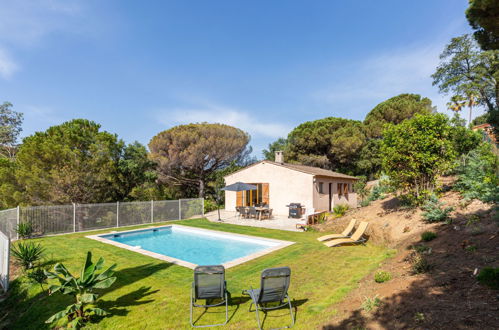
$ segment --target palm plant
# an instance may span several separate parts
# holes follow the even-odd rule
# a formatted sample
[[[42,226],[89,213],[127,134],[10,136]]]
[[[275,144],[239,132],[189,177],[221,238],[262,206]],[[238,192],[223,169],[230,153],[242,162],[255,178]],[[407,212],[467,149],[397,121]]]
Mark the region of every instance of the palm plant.
[[[96,272],[103,268],[104,260],[101,256],[96,264],[92,263],[92,255],[90,251],[87,254],[86,260],[81,272],[81,276],[77,278],[70,273],[64,265],[59,263],[54,266],[54,272],[45,272],[48,279],[57,279],[60,285],[52,285],[49,289],[50,294],[59,293],[75,296],[75,302],[52,316],[45,323],[51,323],[67,317],[68,326],[76,328],[81,327],[84,323],[88,321],[91,315],[103,316],[109,314],[100,308],[92,307],[88,305],[94,305],[98,298],[95,290],[108,288],[116,281],[116,277],[113,277],[114,273],[115,264],[99,274]]]
[[[31,242],[24,243],[20,242],[11,248],[11,254],[22,267],[26,271],[33,268],[35,265],[41,258],[44,252],[44,248],[40,244],[36,244]]]

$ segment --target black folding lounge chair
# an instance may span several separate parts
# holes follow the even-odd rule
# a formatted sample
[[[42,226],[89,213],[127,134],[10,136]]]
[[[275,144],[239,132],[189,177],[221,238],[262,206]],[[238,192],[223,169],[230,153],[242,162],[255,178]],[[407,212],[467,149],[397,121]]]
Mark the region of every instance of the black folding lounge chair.
[[[243,294],[249,295],[252,300],[249,310],[251,312],[252,305],[255,305],[255,311],[259,329],[262,329],[259,314],[259,309],[265,313],[270,310],[278,309],[288,305],[292,321],[291,325],[283,327],[281,328],[291,328],[295,322],[290,299],[287,292],[290,284],[290,279],[291,271],[289,267],[280,267],[278,268],[274,268],[266,269],[262,272],[260,288],[256,289],[244,290]],[[278,301],[278,305],[267,305],[270,303],[274,303]],[[287,302],[283,302],[286,298]]]
[[[194,280],[192,284],[190,315],[190,322],[192,327],[207,327],[225,325],[228,321],[228,291],[226,290],[225,273],[225,268],[221,265],[215,265],[211,266],[197,266],[194,270]],[[197,326],[193,324],[193,307],[200,307],[205,308],[205,312],[210,307],[220,306],[225,304],[225,311],[226,317],[224,323],[208,325],[199,325]],[[205,299],[205,304],[198,304],[196,301]],[[217,299],[221,299],[221,301],[212,304],[208,304]]]

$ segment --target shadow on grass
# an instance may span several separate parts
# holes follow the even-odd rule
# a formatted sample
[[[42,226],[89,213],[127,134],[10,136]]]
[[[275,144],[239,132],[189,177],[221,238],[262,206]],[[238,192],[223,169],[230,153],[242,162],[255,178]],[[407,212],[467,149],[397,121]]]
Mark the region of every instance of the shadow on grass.
[[[0,329],[22,328],[25,329],[48,329],[51,327],[43,323],[39,324],[57,312],[63,310],[65,307],[74,302],[74,297],[57,293],[48,297],[46,292],[40,292],[29,298],[28,293],[27,284],[20,277],[11,283],[11,287],[6,300],[0,304],[0,310],[6,314],[0,316]],[[121,269],[114,273],[118,280],[108,289],[98,291],[100,298],[108,296],[111,292],[139,281],[159,271],[169,268],[173,264],[167,263],[150,264],[150,263],[142,265]],[[142,287],[137,290],[124,295],[114,300],[98,299],[96,306],[104,309],[115,315],[125,315],[129,312],[126,307],[147,304],[154,300],[141,300],[144,298],[157,292],[145,287]],[[78,276],[78,272],[73,275]]]
[[[128,315],[129,311],[127,307],[143,305],[154,301],[153,299],[141,300],[147,297],[158,292],[158,290],[151,291],[151,287],[142,287],[134,291],[128,293],[120,297],[115,300],[101,300],[98,302],[99,308],[103,309],[110,314],[106,317],[111,317],[115,315],[122,316]],[[101,318],[97,318],[94,320],[98,320]]]

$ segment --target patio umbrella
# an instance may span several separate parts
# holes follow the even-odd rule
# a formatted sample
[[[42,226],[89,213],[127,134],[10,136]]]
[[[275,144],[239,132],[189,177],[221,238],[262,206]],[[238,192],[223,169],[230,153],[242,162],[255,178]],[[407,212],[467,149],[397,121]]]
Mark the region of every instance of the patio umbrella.
[[[228,191],[233,191],[237,192],[241,191],[256,190],[257,188],[257,186],[240,182],[236,182],[236,183],[226,186],[223,188],[221,188],[221,190]],[[221,221],[220,217],[220,213],[218,205],[218,203],[217,202],[218,216],[218,221]]]
[[[234,191],[238,192],[239,191],[256,190],[257,188],[257,186],[240,182],[236,182],[236,183],[226,186],[220,190],[230,191]]]

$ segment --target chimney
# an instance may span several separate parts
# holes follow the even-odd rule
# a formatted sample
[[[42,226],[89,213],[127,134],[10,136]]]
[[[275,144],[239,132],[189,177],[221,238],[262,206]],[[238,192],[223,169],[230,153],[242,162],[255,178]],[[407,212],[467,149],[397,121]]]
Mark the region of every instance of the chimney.
[[[284,158],[283,151],[276,151],[275,154],[275,162],[280,163],[284,163]]]

